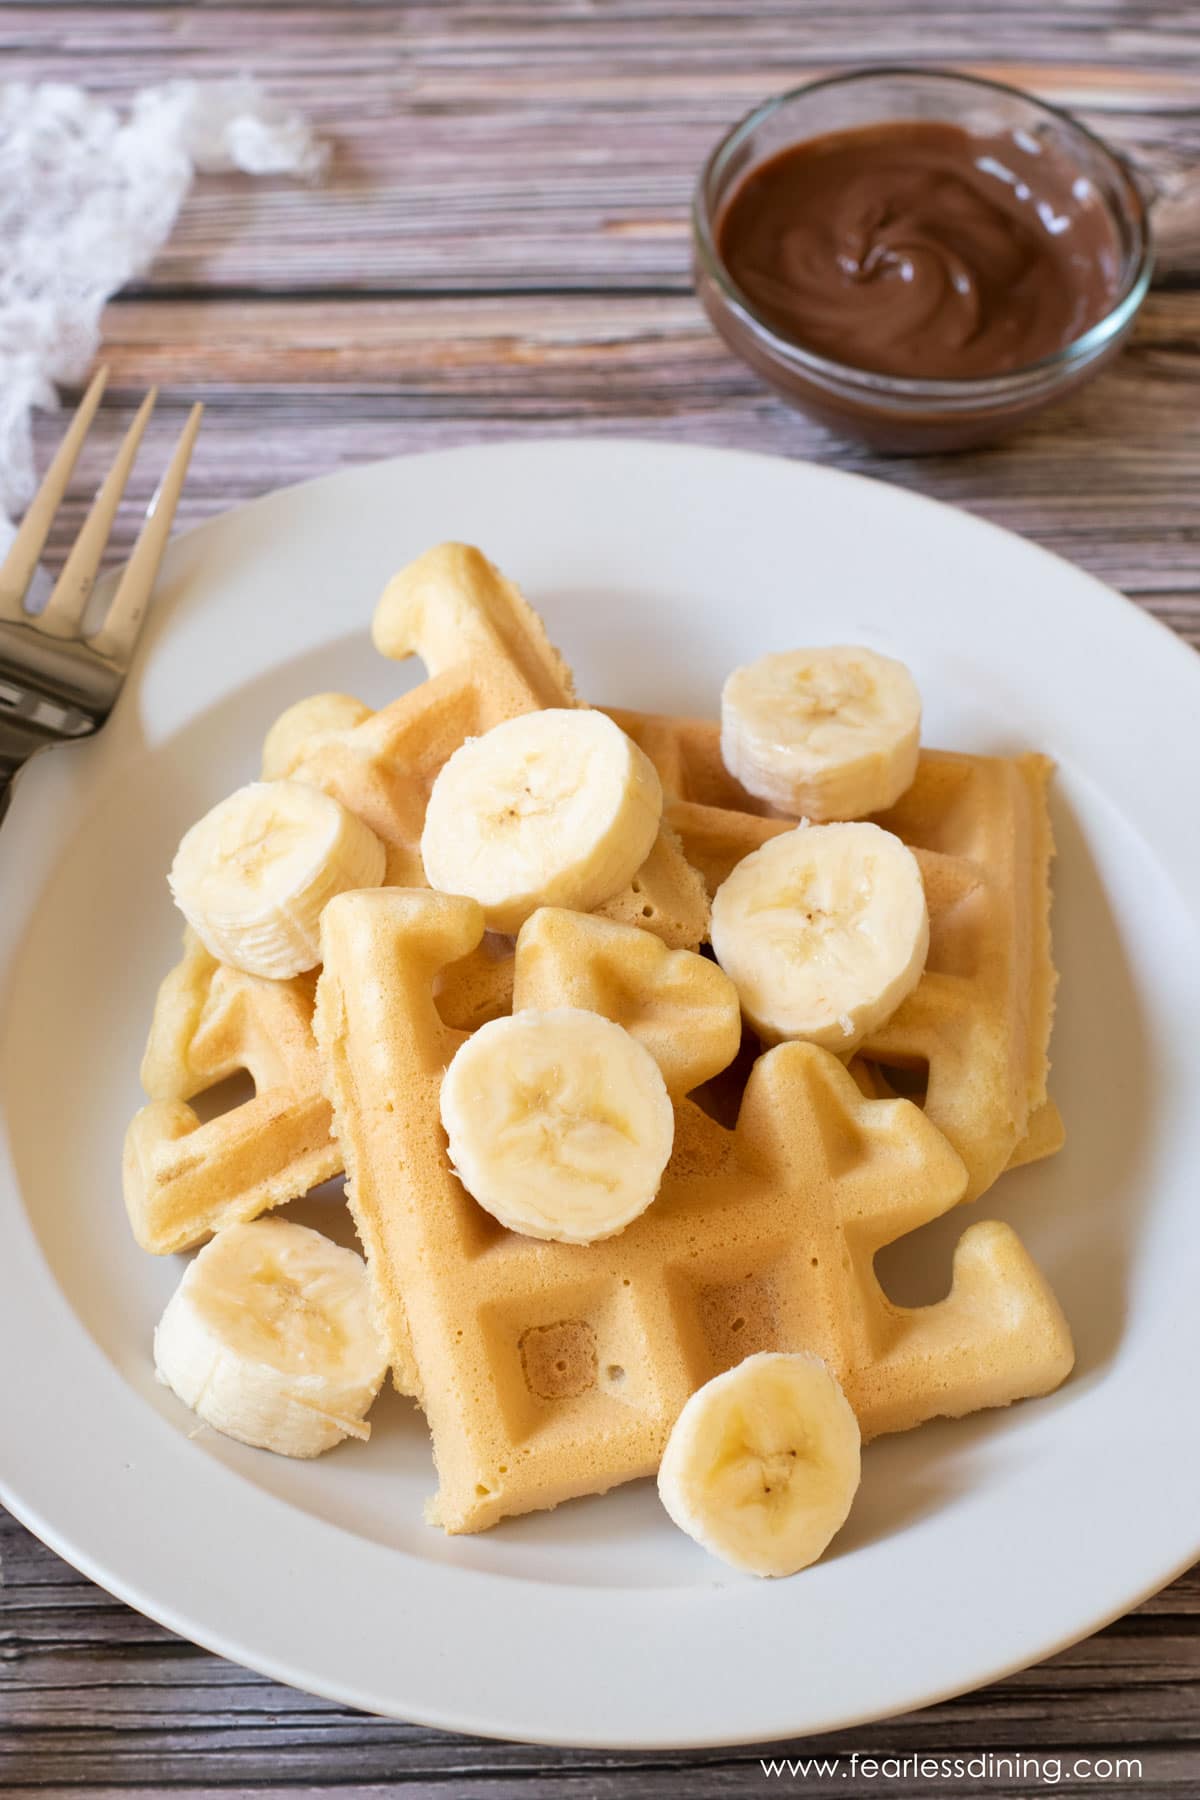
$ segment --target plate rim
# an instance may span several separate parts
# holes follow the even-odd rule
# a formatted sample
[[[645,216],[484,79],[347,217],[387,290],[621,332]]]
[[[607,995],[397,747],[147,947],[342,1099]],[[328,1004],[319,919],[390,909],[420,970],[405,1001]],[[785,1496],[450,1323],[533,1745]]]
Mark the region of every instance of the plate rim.
[[[978,1692],[1048,1660],[1091,1638],[1172,1584],[1192,1567],[1197,1557],[1189,1554],[1161,1580],[1156,1580],[1132,1600],[1102,1612],[1080,1630],[1073,1630],[1031,1657],[1017,1656],[983,1679],[930,1690],[918,1701],[850,1712],[798,1733],[787,1729],[768,1737],[758,1733],[688,1735],[686,1739],[640,1735],[623,1738],[563,1735],[531,1728],[516,1735],[473,1715],[424,1707],[420,1712],[380,1711],[363,1707],[360,1689],[292,1671],[284,1661],[223,1642],[218,1634],[200,1633],[170,1607],[142,1597],[135,1585],[107,1579],[89,1564],[89,1559],[58,1540],[52,1528],[41,1529],[34,1519],[24,1517],[0,1474],[0,1504],[40,1542],[87,1579],[152,1622],[212,1654],[270,1680],[363,1713],[365,1717],[385,1719],[497,1743],[513,1743],[552,1748],[639,1753],[771,1747],[796,1739],[801,1742],[902,1717]]]
[[[789,466],[805,478],[812,476],[884,490],[906,507],[929,507],[1018,543],[1116,604],[1127,624],[1134,613],[1150,626],[1145,642],[1172,643],[1180,663],[1200,672],[1195,651],[1162,621],[1052,551],[958,507],[861,474],[765,453],[624,437],[550,438],[463,445],[360,464],[278,489],[220,513],[179,534],[173,544],[192,544],[252,511],[294,501],[299,495],[337,483],[351,487],[368,472],[480,458],[636,454],[671,460],[695,458]],[[1074,1625],[1054,1642],[994,1666],[990,1673],[933,1689],[926,1686],[920,1698],[851,1711],[818,1725],[783,1726],[777,1731],[691,1732],[685,1737],[639,1732],[617,1736],[566,1735],[525,1725],[518,1732],[463,1709],[422,1707],[415,1711],[398,1702],[383,1715],[411,1720],[436,1728],[502,1740],[587,1748],[633,1750],[707,1748],[778,1742],[796,1734],[822,1735],[932,1704],[1004,1677],[1084,1639],[1178,1577],[1200,1554],[1200,1524],[1194,1546],[1134,1594],[1112,1606],[1105,1605],[1077,1630]],[[174,1606],[147,1594],[136,1581],[112,1574],[85,1548],[72,1543],[36,1506],[29,1506],[0,1468],[0,1499],[20,1522],[88,1578],[166,1628],[255,1671],[342,1704],[363,1706],[362,1687],[316,1676],[208,1629]],[[102,769],[75,778],[85,789],[101,778]],[[35,1245],[45,1276],[58,1292],[56,1277]],[[0,977],[6,981],[10,958],[0,946]],[[21,827],[10,821],[10,842]]]

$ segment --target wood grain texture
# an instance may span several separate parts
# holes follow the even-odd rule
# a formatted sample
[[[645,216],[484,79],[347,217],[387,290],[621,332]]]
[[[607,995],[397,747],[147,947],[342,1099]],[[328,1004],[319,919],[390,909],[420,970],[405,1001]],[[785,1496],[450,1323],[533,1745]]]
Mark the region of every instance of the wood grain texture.
[[[0,6],[0,55],[7,80],[75,79],[119,102],[148,81],[252,73],[312,115],[335,146],[329,178],[319,187],[228,177],[199,181],[162,256],[105,315],[113,387],[59,523],[50,561],[59,560],[137,397],[151,379],[165,385],[114,546],[126,547],[188,403],[202,397],[209,407],[180,516],[185,525],[282,484],[381,456],[484,439],[592,433],[731,445],[820,460],[901,483],[1017,529],[1092,570],[1200,646],[1200,17],[1194,4],[1024,0],[897,7],[886,0],[501,0],[495,4],[198,5],[97,3]],[[690,293],[686,207],[698,165],[719,131],[760,98],[813,74],[868,58],[979,67],[1072,107],[1133,158],[1155,199],[1160,271],[1131,348],[1099,381],[1007,445],[962,457],[888,460],[836,442],[771,398],[713,338]],[[0,1513],[0,1792],[17,1795],[217,1794],[559,1796],[723,1796],[764,1790],[755,1750],[631,1757],[487,1744],[361,1716],[270,1682],[182,1642],[103,1594]],[[789,1748],[791,1754],[1037,1751],[1063,1759],[1126,1752],[1141,1758],[1142,1777],[1108,1791],[1180,1798],[1200,1792],[1200,1569],[1084,1644],[984,1691],[888,1723]],[[807,1795],[1026,1795],[1040,1790],[1028,1777],[860,1783],[814,1770],[796,1784]],[[37,442],[44,462],[59,424],[41,419]],[[1101,1783],[1062,1779],[1062,1794],[1094,1793]]]
[[[823,461],[928,493],[1030,535],[1141,601],[1200,644],[1200,430],[1200,295],[1199,291],[1152,297],[1131,347],[1109,371],[1018,437],[969,457],[884,458],[839,442],[773,398],[718,342],[691,295],[531,296],[333,300],[125,301],[108,308],[105,336],[115,384],[105,423],[85,457],[53,542],[60,553],[80,523],[91,489],[142,386],[159,379],[168,389],[147,439],[116,543],[127,543],[191,399],[209,405],[179,517],[186,524],[264,491],[354,462],[471,441],[592,433],[722,444]],[[56,420],[38,425],[43,458],[58,435]]]
[[[319,1789],[353,1797],[404,1783],[406,1793],[539,1796],[687,1795],[698,1799],[758,1791],[763,1781],[757,1748],[686,1754],[615,1754],[484,1743],[387,1721],[363,1719],[344,1708],[279,1686],[195,1649],[108,1598],[7,1520],[0,1518],[5,1587],[0,1623],[0,1791],[118,1793],[138,1784],[192,1794],[260,1789],[297,1796]],[[1137,1795],[1193,1797],[1200,1763],[1200,1570],[1096,1637],[997,1686],[914,1715],[770,1753],[815,1755],[1020,1752],[1060,1757],[1140,1754],[1144,1769]],[[855,1791],[847,1777],[835,1774],[804,1781],[805,1795],[844,1796]],[[972,1786],[937,1783],[937,1792],[1001,1795],[1031,1791],[999,1781]],[[931,1790],[919,1779],[887,1784],[883,1791],[915,1800]],[[1086,1785],[1062,1784],[1063,1793],[1084,1792]]]
[[[78,77],[118,100],[148,81],[253,71],[314,116],[335,148],[330,176],[318,190],[233,177],[206,180],[189,200],[178,228],[144,285],[152,289],[463,291],[688,287],[687,203],[700,164],[718,134],[765,95],[857,60],[906,60],[978,67],[1073,107],[1136,160],[1160,195],[1158,234],[1164,269],[1191,278],[1198,205],[1193,176],[1200,137],[1195,71],[1200,61],[1200,16],[1191,5],[1049,5],[1013,0],[986,9],[923,3],[917,15],[879,0],[837,6],[803,3],[577,0],[474,6],[451,3],[426,7],[8,6],[0,9],[0,53],[8,78]]]

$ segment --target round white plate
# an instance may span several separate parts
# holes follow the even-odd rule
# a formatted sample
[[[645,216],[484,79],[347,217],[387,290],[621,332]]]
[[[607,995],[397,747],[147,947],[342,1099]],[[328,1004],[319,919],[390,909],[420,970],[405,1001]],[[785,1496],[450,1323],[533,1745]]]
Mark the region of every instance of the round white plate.
[[[1200,1447],[1192,1425],[1200,1340],[1196,1021],[1200,1014],[1200,664],[1189,649],[1093,579],[1012,536],[894,489],[808,466],[741,455],[615,441],[462,450],[353,470],[263,499],[174,543],[139,666],[110,726],[92,744],[47,755],[24,776],[0,839],[0,977],[5,1140],[0,1181],[0,1496],[50,1546],[130,1604],[213,1650],[344,1703],[456,1730],[599,1747],[701,1746],[812,1732],[901,1711],[989,1680],[1081,1637],[1165,1582],[1200,1552]],[[347,1444],[315,1464],[291,1463],[207,1433],[153,1377],[151,1331],[183,1263],[146,1257],[132,1243],[120,1198],[120,1151],[156,983],[175,956],[178,931],[163,877],[179,835],[209,804],[254,774],[264,729],[286,704],[317,689],[344,688],[380,704],[417,676],[372,654],[366,628],[381,585],[408,559],[446,536],[476,541],[525,587],[596,702],[714,713],[722,676],[736,663],[797,642],[866,641],[909,662],[925,696],[928,743],[990,752],[1037,746],[1057,758],[1055,943],[1063,974],[1052,1083],[1068,1125],[1068,1147],[888,1256],[900,1297],[933,1296],[969,1216],[1002,1216],[1019,1229],[1055,1285],[1075,1330],[1079,1367],[1057,1396],[872,1444],[852,1518],[823,1562],[790,1582],[756,1582],[712,1561],[669,1523],[649,1482],[452,1540],[421,1522],[434,1471],[420,1415],[393,1396],[380,1400],[370,1445]],[[345,1210],[329,1196],[299,1210],[344,1234]]]

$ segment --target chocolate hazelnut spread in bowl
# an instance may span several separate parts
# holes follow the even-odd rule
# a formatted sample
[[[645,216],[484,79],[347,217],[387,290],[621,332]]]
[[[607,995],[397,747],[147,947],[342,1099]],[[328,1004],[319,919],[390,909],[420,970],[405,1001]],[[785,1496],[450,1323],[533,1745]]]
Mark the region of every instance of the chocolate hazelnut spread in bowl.
[[[882,68],[857,72],[801,88],[757,108],[718,145],[700,177],[693,218],[697,290],[713,323],[730,347],[792,402],[841,433],[883,448],[914,452],[962,447],[999,436],[1095,373],[1126,337],[1149,283],[1151,258],[1145,205],[1126,166],[1086,129],[1056,109],[994,82],[948,73]]]

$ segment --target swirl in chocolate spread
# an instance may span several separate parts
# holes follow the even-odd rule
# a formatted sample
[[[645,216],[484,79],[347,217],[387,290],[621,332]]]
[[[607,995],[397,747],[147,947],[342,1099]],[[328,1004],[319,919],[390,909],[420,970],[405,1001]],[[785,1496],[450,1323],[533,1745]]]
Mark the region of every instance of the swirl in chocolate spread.
[[[1105,315],[1116,297],[1120,252],[1113,220],[1096,189],[1050,150],[1020,136],[984,137],[942,122],[901,121],[831,134],[790,147],[751,171],[735,190],[718,223],[718,247],[732,279],[774,331],[812,352],[858,368],[906,378],[986,377],[1028,365],[1065,346]]]

